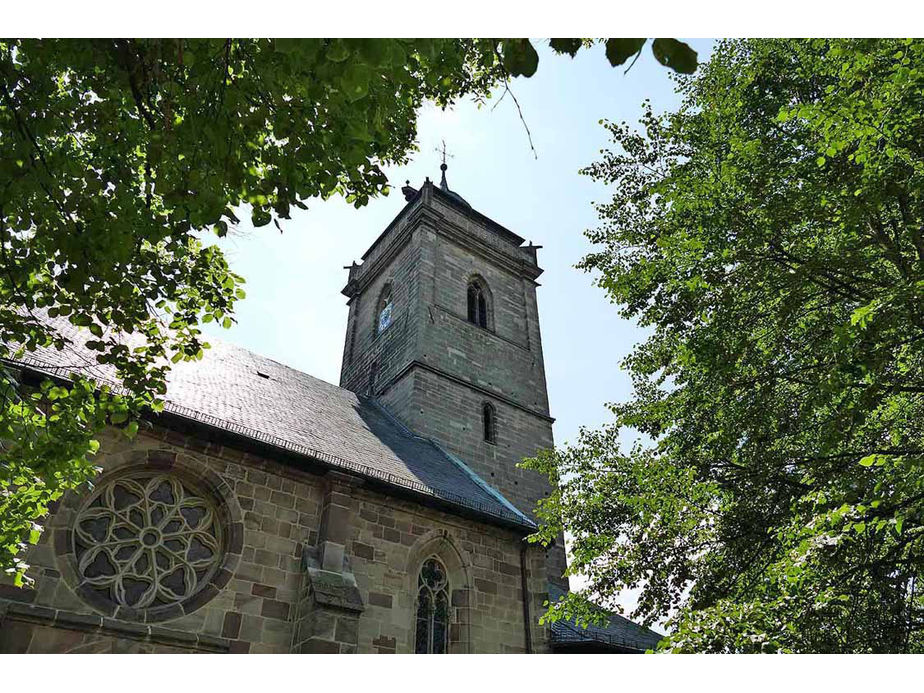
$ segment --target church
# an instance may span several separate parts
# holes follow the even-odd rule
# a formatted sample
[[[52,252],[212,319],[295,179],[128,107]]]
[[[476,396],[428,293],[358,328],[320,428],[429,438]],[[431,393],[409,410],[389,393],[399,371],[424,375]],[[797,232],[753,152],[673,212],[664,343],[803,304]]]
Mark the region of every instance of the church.
[[[339,387],[238,347],[216,341],[203,359],[173,366],[163,413],[148,415],[135,439],[107,431],[96,459],[103,471],[91,487],[65,496],[50,512],[42,538],[28,553],[30,588],[0,585],[0,652],[448,653],[642,652],[657,645],[660,635],[613,614],[608,627],[581,628],[572,623],[539,624],[545,605],[568,589],[564,540],[546,548],[525,541],[536,527],[531,511],[550,490],[547,479],[518,467],[519,460],[553,444],[537,302],[538,247],[474,209],[446,184],[444,163],[442,183],[403,188],[406,204],[348,274],[344,290],[349,310]],[[64,320],[55,324],[72,343],[68,351],[40,350],[16,365],[24,384],[66,375],[79,365],[102,381],[114,379],[83,345],[88,335]]]

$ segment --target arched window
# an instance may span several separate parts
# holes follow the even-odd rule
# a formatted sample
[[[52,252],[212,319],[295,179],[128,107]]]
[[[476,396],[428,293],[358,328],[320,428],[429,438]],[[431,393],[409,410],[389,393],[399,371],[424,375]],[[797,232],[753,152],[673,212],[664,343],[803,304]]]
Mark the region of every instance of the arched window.
[[[416,630],[415,637],[415,653],[422,654],[430,653],[442,654],[447,652],[449,636],[450,609],[449,602],[449,587],[446,569],[436,557],[430,557],[422,565],[418,579]]]
[[[489,301],[487,288],[479,279],[473,279],[469,284],[467,294],[467,315],[468,321],[480,327],[489,328]]]
[[[392,289],[389,283],[383,290],[377,306],[376,334],[383,332],[389,327],[392,322],[393,312]]]
[[[483,427],[484,439],[487,443],[496,444],[497,425],[496,416],[496,409],[491,403],[485,402],[482,408]]]

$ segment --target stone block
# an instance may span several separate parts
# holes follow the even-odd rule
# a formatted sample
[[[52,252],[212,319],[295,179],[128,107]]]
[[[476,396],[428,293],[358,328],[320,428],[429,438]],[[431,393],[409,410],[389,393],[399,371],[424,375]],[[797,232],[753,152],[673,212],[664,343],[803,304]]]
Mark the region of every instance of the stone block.
[[[289,604],[287,603],[271,599],[264,599],[262,606],[261,615],[269,618],[287,620],[289,615]]]
[[[389,609],[392,608],[392,602],[393,600],[392,595],[376,592],[369,592],[369,596],[368,600],[370,605]]]
[[[338,616],[335,634],[335,639],[342,643],[356,645],[358,641],[358,619],[353,616]]]
[[[333,572],[340,572],[343,568],[343,561],[345,550],[345,545],[331,541],[323,541],[320,548],[321,552],[321,566],[323,570]]]
[[[251,593],[256,596],[262,597],[275,598],[278,588],[258,583],[254,583],[251,588]]]
[[[373,645],[381,650],[389,650],[393,653],[396,649],[396,638],[383,635],[371,641]]]
[[[299,653],[314,654],[340,654],[340,645],[336,642],[315,638],[310,638],[299,645]]]
[[[240,638],[252,642],[260,642],[262,638],[264,619],[260,616],[248,614],[243,614],[240,632]]]
[[[353,542],[352,546],[354,556],[368,560],[374,560],[374,548],[370,545],[359,542]]]
[[[346,507],[334,505],[327,505],[322,512],[320,533],[322,541],[326,540],[333,541],[337,543],[346,544],[349,537],[351,511]]]
[[[488,580],[481,579],[476,577],[474,581],[477,589],[482,592],[489,594],[497,594],[497,584]]]
[[[233,639],[237,639],[240,634],[242,620],[242,616],[240,613],[230,612],[225,613],[221,636],[226,638]]]

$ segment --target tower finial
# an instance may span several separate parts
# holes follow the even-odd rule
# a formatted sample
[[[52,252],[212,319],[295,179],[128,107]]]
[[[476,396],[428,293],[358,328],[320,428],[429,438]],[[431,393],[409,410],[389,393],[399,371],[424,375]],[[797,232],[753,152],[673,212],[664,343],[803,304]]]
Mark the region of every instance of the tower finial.
[[[445,173],[448,167],[446,162],[447,156],[452,159],[452,155],[447,153],[445,140],[443,139],[441,148],[436,148],[437,152],[441,153],[442,157],[442,162],[440,167],[441,173],[441,179],[440,188],[444,191],[449,191]]]

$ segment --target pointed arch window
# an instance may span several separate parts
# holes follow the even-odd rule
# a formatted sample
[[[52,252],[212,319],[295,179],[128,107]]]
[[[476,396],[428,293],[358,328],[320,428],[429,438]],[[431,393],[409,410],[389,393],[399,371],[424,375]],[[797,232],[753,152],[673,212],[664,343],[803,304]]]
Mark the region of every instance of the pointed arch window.
[[[442,654],[447,652],[449,636],[450,604],[449,599],[449,587],[446,569],[436,557],[430,557],[422,565],[418,579],[417,608],[415,643],[415,654]]]
[[[496,444],[497,429],[496,410],[492,403],[485,402],[482,407],[483,433],[485,442]]]
[[[376,328],[376,334],[383,332],[392,324],[393,312],[393,308],[392,289],[389,283],[383,290],[377,306],[376,315],[377,315]]]
[[[488,328],[489,324],[489,301],[487,289],[481,281],[474,279],[469,284],[467,294],[467,315],[468,321],[483,328]]]

